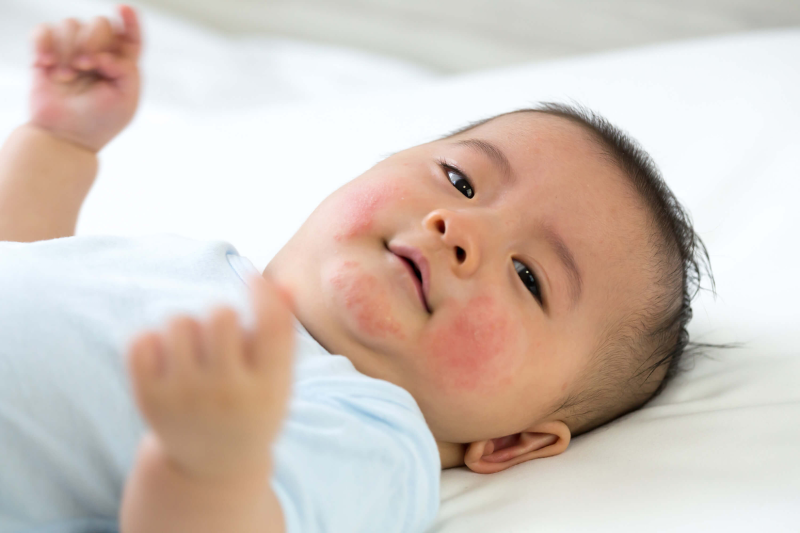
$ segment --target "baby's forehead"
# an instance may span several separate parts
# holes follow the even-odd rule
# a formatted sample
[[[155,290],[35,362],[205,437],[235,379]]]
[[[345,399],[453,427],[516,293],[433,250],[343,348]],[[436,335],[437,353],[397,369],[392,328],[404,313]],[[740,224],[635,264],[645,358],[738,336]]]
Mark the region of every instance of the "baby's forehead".
[[[499,155],[490,159],[506,161],[500,166],[507,166],[509,171],[524,180],[535,180],[548,173],[565,178],[556,184],[567,188],[580,185],[598,186],[601,182],[626,195],[631,191],[631,181],[625,176],[625,171],[609,154],[609,150],[600,136],[587,125],[570,119],[541,112],[510,112],[441,140],[451,146],[462,146],[466,143],[472,143],[471,148],[476,148],[475,141],[489,146],[490,150],[482,150],[491,157],[491,151]]]
[[[631,181],[626,177],[624,169],[609,156],[609,151],[600,137],[588,126],[570,119],[541,112],[526,111],[502,115],[441,140],[452,147],[469,148],[475,156],[488,157],[498,170],[512,174],[519,181],[545,183],[555,189],[580,187],[615,189],[615,195],[631,196]]]
[[[601,144],[599,140],[587,126],[571,119],[543,112],[531,111],[523,111],[500,115],[459,134],[455,138],[475,137],[489,137],[496,142],[512,145],[524,145],[530,147],[532,143],[544,143],[551,146],[573,151],[591,149],[594,154],[600,152]]]

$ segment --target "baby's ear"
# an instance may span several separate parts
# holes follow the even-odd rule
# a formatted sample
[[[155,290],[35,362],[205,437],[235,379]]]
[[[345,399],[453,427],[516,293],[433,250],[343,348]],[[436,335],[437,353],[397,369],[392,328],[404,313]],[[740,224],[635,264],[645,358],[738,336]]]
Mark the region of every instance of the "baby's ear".
[[[474,442],[468,445],[464,458],[465,465],[474,472],[486,474],[498,472],[520,463],[533,459],[558,455],[567,449],[571,435],[569,428],[561,421],[549,421],[534,426],[523,432],[495,439]]]

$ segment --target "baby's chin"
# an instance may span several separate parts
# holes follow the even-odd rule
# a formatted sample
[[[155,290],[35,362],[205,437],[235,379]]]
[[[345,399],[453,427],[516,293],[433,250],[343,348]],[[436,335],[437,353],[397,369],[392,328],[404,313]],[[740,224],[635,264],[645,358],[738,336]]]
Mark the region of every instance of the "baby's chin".
[[[330,261],[323,266],[322,280],[330,307],[355,338],[360,339],[371,345],[383,345],[387,343],[402,343],[408,338],[402,318],[398,310],[397,292],[387,281],[385,272],[381,272],[379,261],[354,258]]]

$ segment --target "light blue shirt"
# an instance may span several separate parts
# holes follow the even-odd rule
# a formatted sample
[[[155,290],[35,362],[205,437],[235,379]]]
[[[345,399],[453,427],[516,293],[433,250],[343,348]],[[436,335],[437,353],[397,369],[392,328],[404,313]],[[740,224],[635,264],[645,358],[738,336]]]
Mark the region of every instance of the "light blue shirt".
[[[142,237],[80,236],[30,243],[0,242],[0,532],[75,533],[118,531],[118,517],[124,483],[133,466],[136,448],[147,427],[135,406],[123,359],[130,339],[144,328],[162,329],[170,317],[181,312],[203,320],[214,306],[229,305],[236,309],[246,329],[254,323],[245,275],[259,272],[227,242],[194,240],[166,234]],[[287,419],[273,448],[275,469],[271,482],[284,512],[288,533],[340,532],[422,532],[432,523],[438,509],[440,465],[436,443],[413,397],[399,386],[358,373],[346,357],[328,354],[296,321],[297,338],[294,371],[294,386]]]

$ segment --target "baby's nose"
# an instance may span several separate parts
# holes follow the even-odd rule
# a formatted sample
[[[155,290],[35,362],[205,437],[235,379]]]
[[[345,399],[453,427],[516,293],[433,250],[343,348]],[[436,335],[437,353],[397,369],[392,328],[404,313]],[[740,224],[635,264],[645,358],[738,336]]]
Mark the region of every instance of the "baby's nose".
[[[480,262],[479,236],[477,231],[472,227],[478,221],[471,221],[467,215],[454,211],[439,209],[428,214],[422,223],[425,229],[433,232],[440,238],[442,243],[450,250],[449,257],[449,265],[458,277],[470,276],[477,268]]]

